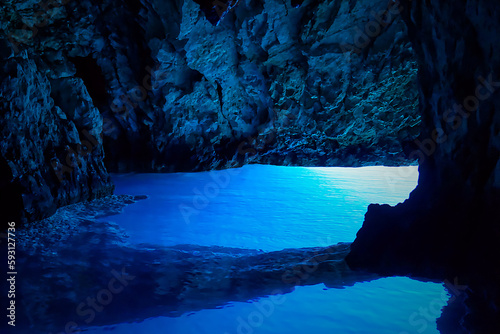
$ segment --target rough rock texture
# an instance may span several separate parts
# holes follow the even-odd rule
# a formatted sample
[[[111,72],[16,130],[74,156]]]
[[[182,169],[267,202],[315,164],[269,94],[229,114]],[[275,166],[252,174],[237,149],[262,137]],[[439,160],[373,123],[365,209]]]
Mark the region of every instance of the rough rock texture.
[[[25,50],[17,56],[4,60],[0,74],[0,176],[1,192],[2,220],[33,220],[54,213],[58,207],[111,194],[113,187],[103,163],[102,130],[102,119],[98,111],[93,105],[82,80],[71,76],[67,73],[55,73],[37,57],[32,57]]]
[[[162,146],[186,145],[186,164],[193,169],[218,168],[247,162],[296,165],[327,165],[398,164],[407,162],[402,153],[403,142],[412,140],[418,133],[419,119],[415,112],[417,99],[414,93],[416,69],[412,50],[405,33],[405,28],[397,12],[388,10],[386,1],[356,1],[306,2],[295,8],[285,1],[268,0],[261,2],[241,2],[215,27],[202,15],[197,4],[191,1],[183,2],[179,35],[169,39],[149,41],[153,57],[158,60],[158,75],[169,78],[158,85],[159,94],[165,101],[164,109],[170,135],[156,138],[156,149],[161,156]],[[380,29],[363,40],[362,34],[372,26]],[[381,26],[374,14],[389,11]],[[182,41],[184,57],[180,57],[174,42]],[[190,71],[198,73],[198,83],[185,73]],[[180,83],[192,86],[180,91]]]
[[[102,134],[104,139],[105,163],[109,171],[190,171],[239,166],[245,163],[354,166],[369,164],[407,165],[410,161],[403,152],[411,149],[411,142],[419,133],[419,117],[416,111],[416,60],[398,9],[383,0],[290,1],[286,0],[240,1],[232,7],[212,8],[207,1],[180,0],[172,1],[155,0],[79,1],[61,0],[46,2],[10,0],[4,1],[0,12],[1,31],[0,39],[2,114],[0,148],[1,183],[9,186],[30,220],[53,214],[54,207],[110,193],[111,187],[102,162],[103,155]]]
[[[424,130],[420,136],[421,148],[413,154],[420,157],[420,174],[418,186],[406,202],[395,207],[371,205],[368,210],[363,227],[359,232],[347,260],[351,267],[369,269],[382,274],[419,275],[452,279],[457,276],[462,284],[470,286],[460,315],[454,314],[455,333],[498,333],[500,329],[500,243],[500,110],[500,46],[497,39],[500,34],[500,10],[496,3],[480,0],[472,0],[450,4],[432,0],[407,2],[403,15],[418,56],[419,67],[420,106]],[[448,325],[445,320],[441,325],[443,329]]]
[[[132,245],[128,243],[126,233],[115,224],[104,222],[104,216],[118,213],[127,205],[141,198],[129,196],[113,196],[84,204],[75,204],[60,209],[51,217],[18,231],[17,262],[18,271],[23,273],[23,279],[17,281],[16,290],[17,300],[21,301],[17,307],[16,333],[67,333],[67,324],[78,327],[83,332],[88,326],[99,326],[141,321],[158,316],[175,316],[204,309],[221,307],[229,302],[244,301],[270,295],[278,306],[283,294],[291,292],[298,285],[311,285],[323,283],[328,287],[341,288],[355,283],[379,278],[378,275],[355,272],[349,269],[343,259],[349,250],[350,243],[342,243],[329,247],[290,249],[266,253],[256,250],[188,245],[165,247],[154,245]],[[102,302],[95,313],[89,303],[92,297]],[[1,280],[0,287],[5,292],[7,281]],[[0,331],[8,324],[1,322]]]

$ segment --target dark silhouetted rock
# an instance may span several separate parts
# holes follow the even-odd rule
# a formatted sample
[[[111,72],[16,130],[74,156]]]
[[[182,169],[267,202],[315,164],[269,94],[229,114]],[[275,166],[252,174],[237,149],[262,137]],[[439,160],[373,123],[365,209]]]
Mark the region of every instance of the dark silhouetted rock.
[[[422,115],[423,129],[419,139],[419,150],[412,153],[420,159],[419,185],[407,201],[394,207],[375,205],[369,207],[362,229],[358,233],[347,260],[351,268],[361,268],[384,274],[420,275],[452,280],[456,278],[469,287],[460,316],[447,311],[440,324],[441,329],[459,327],[468,333],[500,333],[500,296],[499,291],[500,271],[500,168],[500,46],[497,40],[500,33],[500,12],[497,3],[484,0],[457,2],[451,5],[441,1],[420,1],[404,2],[403,17],[408,26],[409,34],[418,56],[419,74],[420,108]],[[459,321],[460,326],[447,325],[446,320]]]

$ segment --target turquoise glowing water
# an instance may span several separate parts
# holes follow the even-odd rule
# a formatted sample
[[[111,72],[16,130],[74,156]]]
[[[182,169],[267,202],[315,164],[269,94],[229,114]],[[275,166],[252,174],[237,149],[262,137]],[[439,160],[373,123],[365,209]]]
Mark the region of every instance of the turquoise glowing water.
[[[132,243],[151,243],[167,245],[185,244],[212,245],[257,249],[266,251],[315,246],[326,246],[339,242],[353,241],[362,224],[364,215],[369,204],[374,203],[396,204],[404,200],[416,186],[418,174],[417,167],[389,168],[385,167],[349,168],[318,168],[259,166],[254,165],[232,170],[201,173],[153,174],[123,175],[114,177],[117,194],[146,194],[151,197],[125,209],[126,214],[106,219],[116,221],[130,233]]]
[[[127,207],[123,214],[105,219],[114,221],[126,230],[132,243],[146,243],[166,245],[189,244],[226,246],[271,251],[280,249],[330,245],[339,242],[353,241],[357,230],[361,227],[367,206],[371,203],[397,204],[407,198],[417,182],[418,172],[416,167],[390,168],[385,167],[349,168],[315,168],[260,166],[249,166],[236,170],[199,173],[115,175],[116,194],[149,195],[148,199]],[[219,309],[204,310],[174,318],[165,317],[150,319],[138,324],[124,324],[108,328],[92,328],[88,333],[120,333],[216,334],[314,333],[361,334],[385,333],[390,334],[437,333],[435,321],[449,296],[441,284],[419,282],[407,278],[393,277],[362,283],[343,289],[326,289],[324,285],[297,287],[293,292],[274,299],[264,297],[245,303],[231,303]]]

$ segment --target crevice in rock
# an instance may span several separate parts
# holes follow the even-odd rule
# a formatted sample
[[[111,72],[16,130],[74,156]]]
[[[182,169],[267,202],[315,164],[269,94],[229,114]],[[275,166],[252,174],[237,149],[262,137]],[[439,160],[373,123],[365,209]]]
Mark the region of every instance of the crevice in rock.
[[[109,95],[107,91],[107,86],[105,77],[100,67],[92,56],[88,56],[86,57],[69,57],[68,59],[75,65],[76,71],[75,75],[83,80],[88,92],[97,108],[100,108],[108,103]]]
[[[125,4],[126,4],[128,9],[134,14],[137,15],[142,7],[141,1],[139,0],[125,0]]]
[[[7,230],[7,223],[11,221],[17,222],[21,221],[21,213],[23,209],[23,202],[22,195],[23,191],[16,181],[17,180],[12,180],[12,172],[10,167],[6,160],[0,155],[0,212],[2,212],[2,224],[0,224],[0,230]]]
[[[200,7],[200,8],[209,22],[213,25],[217,25],[219,22],[223,14],[227,9],[229,4],[235,0],[194,0]]]
[[[301,6],[304,1],[305,0],[291,0],[291,5],[296,8]]]

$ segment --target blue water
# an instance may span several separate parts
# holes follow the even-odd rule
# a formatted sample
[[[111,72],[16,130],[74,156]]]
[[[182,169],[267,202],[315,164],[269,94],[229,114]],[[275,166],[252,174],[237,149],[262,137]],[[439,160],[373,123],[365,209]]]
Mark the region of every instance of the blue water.
[[[239,169],[198,173],[115,175],[116,194],[147,194],[151,198],[125,208],[126,214],[110,218],[128,230],[132,243],[152,243],[166,245],[186,244],[211,245],[257,249],[269,251],[293,248],[330,245],[339,242],[353,241],[363,221],[368,205],[372,203],[382,203],[394,205],[406,199],[417,183],[418,173],[417,167],[313,168],[251,165]]]
[[[123,214],[105,218],[116,222],[128,232],[131,243],[147,243],[171,246],[181,244],[213,245],[254,249],[269,251],[293,248],[330,245],[339,242],[353,241],[362,223],[367,206],[372,203],[385,203],[394,205],[405,200],[416,185],[418,176],[417,167],[315,168],[263,166],[254,165],[234,170],[198,173],[114,175],[117,194],[148,195],[149,198],[127,207]],[[144,333],[196,334],[213,333],[227,334],[336,333],[340,334],[381,333],[405,334],[414,333],[437,333],[435,321],[449,297],[442,284],[415,281],[401,276],[360,283],[341,289],[328,289],[323,285],[298,287],[291,293],[276,297],[264,297],[245,303],[235,302],[218,309],[204,310],[174,318],[165,317],[150,319],[138,324],[124,324],[108,328],[92,328],[88,333],[117,333],[121,334]]]

